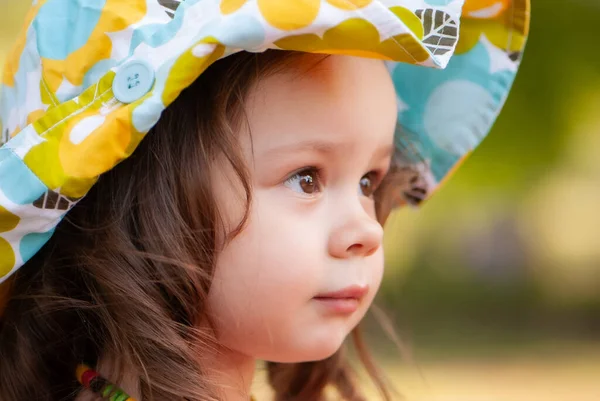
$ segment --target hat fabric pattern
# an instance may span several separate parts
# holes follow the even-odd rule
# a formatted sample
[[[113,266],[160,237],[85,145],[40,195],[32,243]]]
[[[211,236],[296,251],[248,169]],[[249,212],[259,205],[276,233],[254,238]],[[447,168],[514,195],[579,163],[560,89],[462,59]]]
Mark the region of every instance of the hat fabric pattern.
[[[398,203],[417,204],[429,197],[438,185],[485,137],[501,109],[515,77],[528,32],[530,0],[125,0],[34,0],[22,30],[4,69],[0,98],[0,218],[0,284],[40,250],[67,212],[88,192],[101,175],[129,156],[176,97],[215,61],[238,51],[262,52],[269,48],[385,59],[398,93],[397,167],[414,173],[414,179],[398,187]]]

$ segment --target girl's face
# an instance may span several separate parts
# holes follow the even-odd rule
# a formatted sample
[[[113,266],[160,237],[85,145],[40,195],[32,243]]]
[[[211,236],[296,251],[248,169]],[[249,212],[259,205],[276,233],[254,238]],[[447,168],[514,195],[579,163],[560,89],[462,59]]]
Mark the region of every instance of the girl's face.
[[[250,92],[246,105],[248,129],[239,135],[251,179],[253,199],[246,228],[219,253],[214,279],[209,296],[209,306],[213,312],[219,341],[232,351],[254,358],[277,362],[298,362],[324,359],[337,351],[345,338],[363,317],[379,288],[383,271],[382,228],[376,219],[372,193],[388,170],[392,153],[397,112],[394,86],[383,62],[352,57],[302,55],[294,66],[260,80]],[[234,228],[245,213],[243,191],[224,162],[223,170],[215,180],[216,197],[229,225]]]

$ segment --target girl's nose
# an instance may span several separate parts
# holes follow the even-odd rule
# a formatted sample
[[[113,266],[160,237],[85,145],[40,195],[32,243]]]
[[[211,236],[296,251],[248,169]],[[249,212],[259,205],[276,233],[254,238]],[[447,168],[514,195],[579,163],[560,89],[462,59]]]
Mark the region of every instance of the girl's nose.
[[[362,207],[350,215],[346,215],[337,227],[333,229],[328,243],[329,252],[332,257],[340,258],[365,257],[371,255],[377,251],[382,244],[383,234],[383,229],[381,225],[364,211]]]

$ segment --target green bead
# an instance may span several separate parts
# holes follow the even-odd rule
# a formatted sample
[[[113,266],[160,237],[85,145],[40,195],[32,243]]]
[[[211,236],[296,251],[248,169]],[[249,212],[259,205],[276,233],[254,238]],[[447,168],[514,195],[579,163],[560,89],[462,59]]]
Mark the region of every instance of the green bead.
[[[112,394],[109,400],[110,401],[126,401],[129,397],[129,395],[125,393],[122,389],[118,388],[120,389],[116,389],[115,393]]]
[[[113,384],[109,384],[103,389],[102,396],[103,398],[107,398],[110,396],[114,386]]]
[[[123,391],[120,389],[116,389],[116,390],[111,396],[109,400],[110,401],[116,401],[123,395]]]
[[[119,397],[115,398],[115,400],[113,401],[126,401],[129,397],[129,395],[124,392],[122,392]]]

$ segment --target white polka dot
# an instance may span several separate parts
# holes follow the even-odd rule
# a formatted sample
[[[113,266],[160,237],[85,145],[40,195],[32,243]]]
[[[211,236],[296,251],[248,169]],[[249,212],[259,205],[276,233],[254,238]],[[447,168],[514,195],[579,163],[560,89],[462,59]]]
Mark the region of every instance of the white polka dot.
[[[437,146],[456,156],[462,156],[476,147],[485,136],[496,108],[495,102],[489,92],[484,88],[472,82],[464,80],[455,80],[439,86],[432,94],[425,107],[424,114],[424,127],[426,132]]]
[[[196,45],[192,50],[192,54],[196,57],[200,58],[212,53],[215,49],[215,45],[213,44],[209,44],[201,43],[203,44]]]
[[[69,138],[74,145],[78,145],[84,141],[90,134],[102,125],[105,121],[105,116],[90,116],[80,121],[71,131]]]

